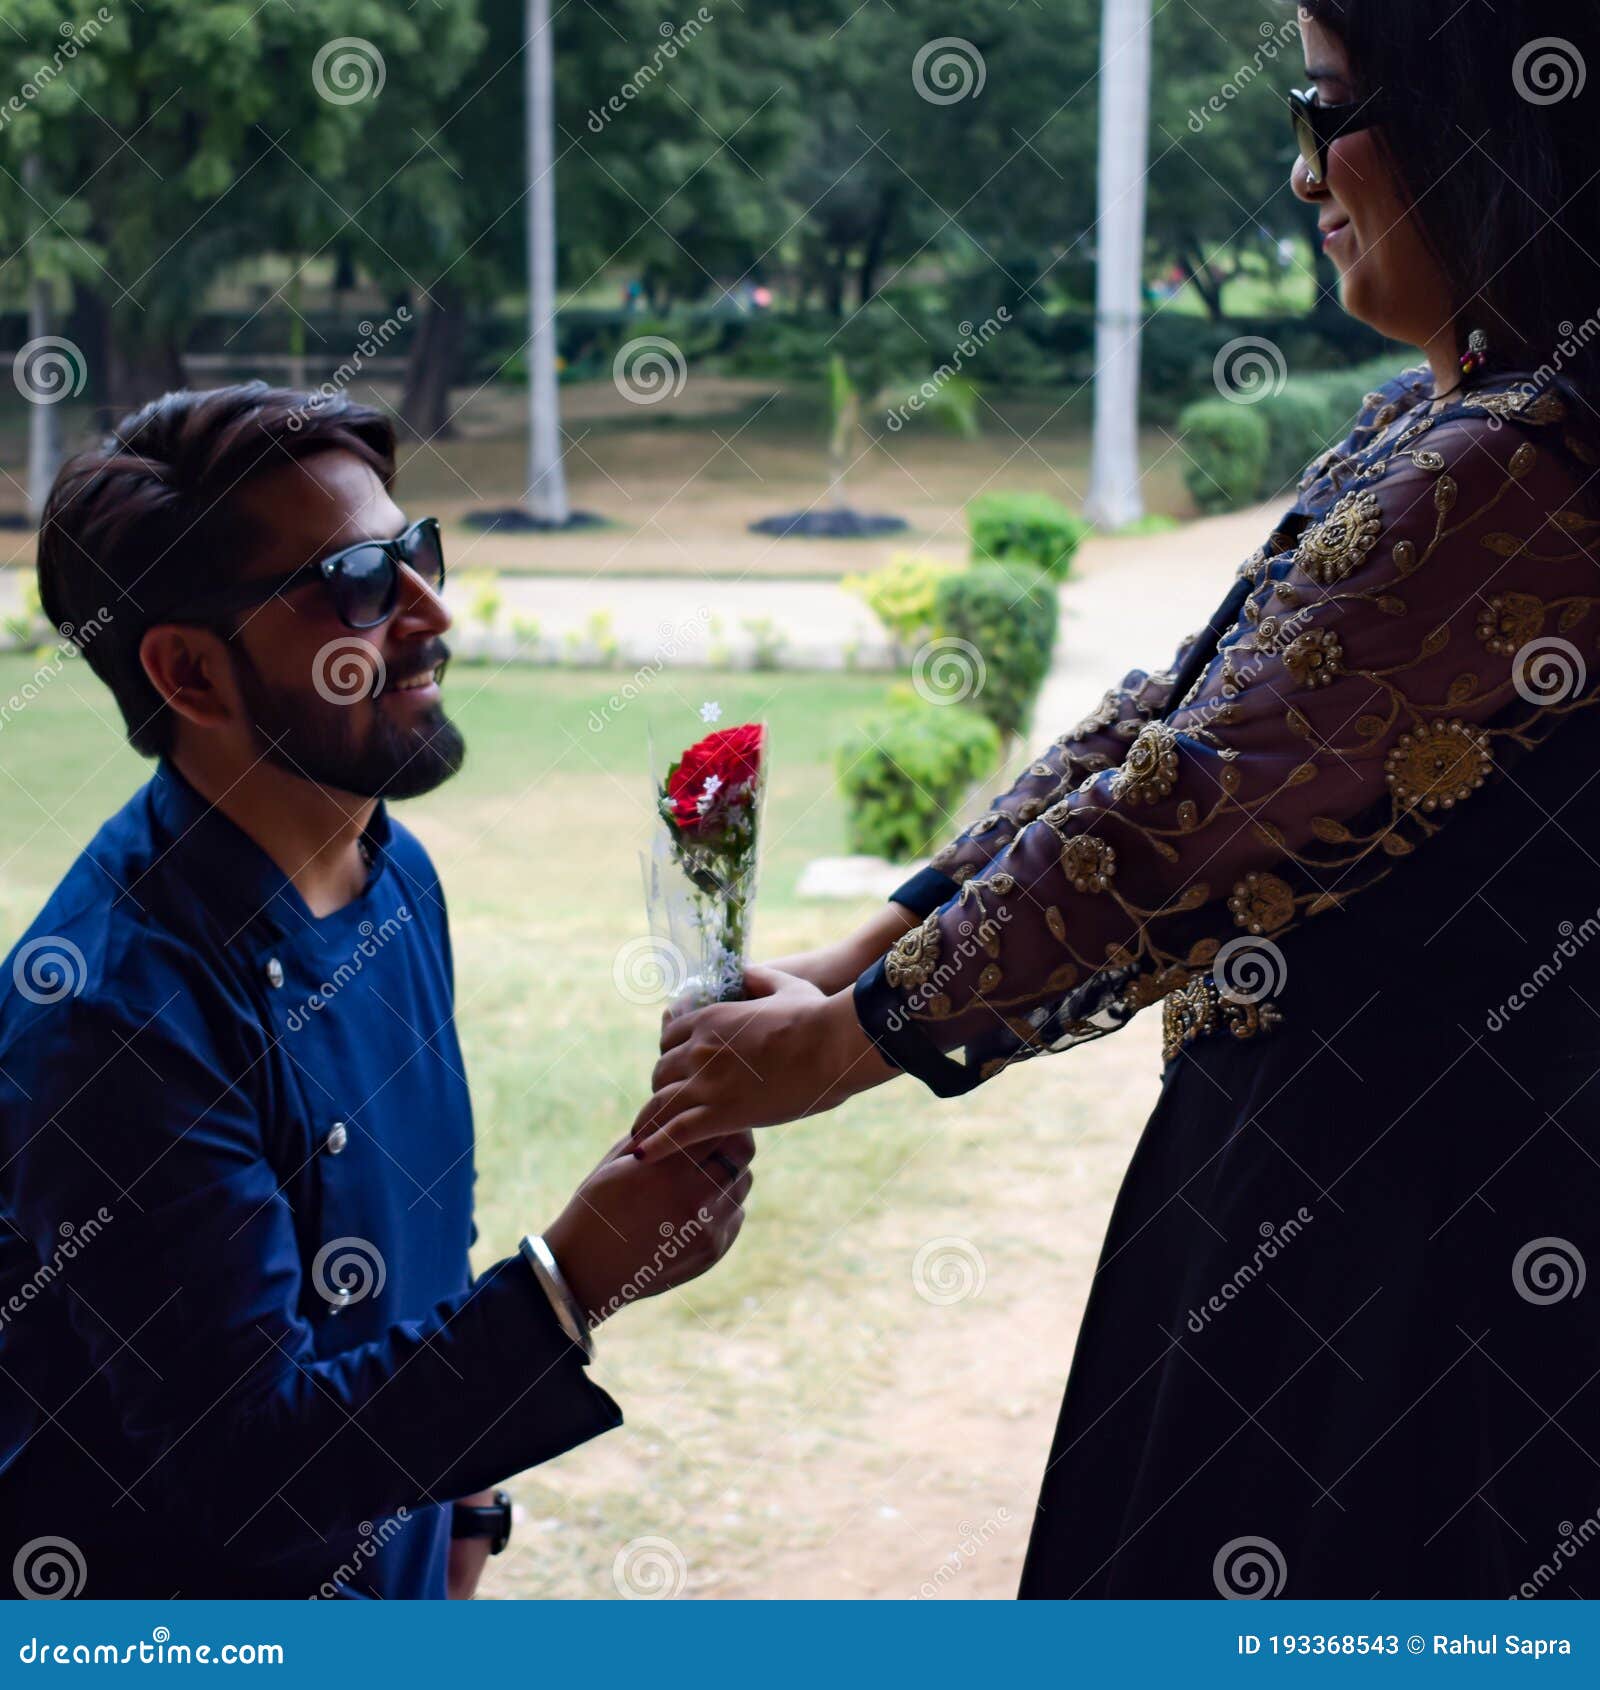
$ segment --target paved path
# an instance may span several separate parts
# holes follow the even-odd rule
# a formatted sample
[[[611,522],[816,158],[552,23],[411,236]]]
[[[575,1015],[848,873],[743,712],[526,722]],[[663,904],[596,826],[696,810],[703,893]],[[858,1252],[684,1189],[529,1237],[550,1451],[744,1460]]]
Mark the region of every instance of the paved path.
[[[453,583],[446,596],[458,623],[450,639],[464,653],[485,643],[496,656],[511,656],[519,645],[548,660],[591,652],[596,632],[616,641],[619,662],[702,665],[750,652],[761,622],[782,636],[784,667],[839,668],[852,648],[863,667],[887,663],[890,653],[881,627],[865,604],[833,582],[667,578],[640,579],[512,576],[498,577],[502,606],[496,631],[489,635],[472,612],[473,584]],[[1202,622],[1225,592],[1231,571],[1268,533],[1277,508],[1267,507],[1196,521],[1168,533],[1135,538],[1092,538],[1081,550],[1062,593],[1063,620],[1055,667],[1039,707],[1039,723],[1068,722],[1088,709],[1105,688],[1133,666],[1161,667],[1181,636]],[[22,574],[0,569],[0,618],[20,606]]]

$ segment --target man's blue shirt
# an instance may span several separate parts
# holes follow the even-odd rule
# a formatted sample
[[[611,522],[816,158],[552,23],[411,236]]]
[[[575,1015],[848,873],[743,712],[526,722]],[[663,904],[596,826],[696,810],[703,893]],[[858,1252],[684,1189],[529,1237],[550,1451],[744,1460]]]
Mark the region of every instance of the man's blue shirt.
[[[365,891],[342,909],[318,919],[270,857],[165,762],[80,855],[0,971],[0,1510],[6,1560],[37,1536],[64,1537],[83,1557],[86,1595],[443,1595],[450,1503],[619,1423],[616,1405],[588,1377],[525,1264],[513,1256],[471,1280],[473,1122],[453,1012],[453,963],[440,882],[422,845],[378,804],[366,834],[372,862]]]

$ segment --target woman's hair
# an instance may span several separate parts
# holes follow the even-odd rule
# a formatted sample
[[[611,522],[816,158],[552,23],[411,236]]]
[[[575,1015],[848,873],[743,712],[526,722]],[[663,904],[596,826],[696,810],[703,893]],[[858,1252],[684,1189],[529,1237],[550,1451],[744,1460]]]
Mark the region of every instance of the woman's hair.
[[[1381,97],[1386,113],[1375,133],[1451,286],[1461,342],[1476,327],[1490,338],[1490,367],[1552,370],[1580,389],[1592,422],[1600,415],[1600,187],[1595,146],[1600,137],[1600,5],[1583,0],[1304,0],[1301,9],[1338,35],[1347,46],[1356,98]]]
[[[258,381],[214,390],[169,392],[121,421],[100,443],[64,464],[51,490],[41,522],[36,564],[42,609],[64,638],[73,640],[117,700],[133,747],[148,756],[169,750],[173,723],[168,709],[145,675],[137,653],[145,629],[163,620],[182,620],[184,608],[203,592],[239,577],[270,537],[246,525],[232,496],[250,476],[286,461],[333,449],[359,455],[389,486],[394,474],[395,430],[385,414],[342,396],[274,389]]]

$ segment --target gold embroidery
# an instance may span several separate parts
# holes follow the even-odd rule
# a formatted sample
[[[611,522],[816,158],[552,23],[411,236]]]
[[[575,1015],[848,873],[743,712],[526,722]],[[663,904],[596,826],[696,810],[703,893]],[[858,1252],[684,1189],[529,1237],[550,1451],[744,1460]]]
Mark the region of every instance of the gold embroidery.
[[[941,940],[937,910],[926,918],[921,925],[906,932],[885,955],[885,978],[889,986],[896,989],[922,986],[931,977],[938,962]]]
[[[1520,592],[1509,592],[1494,596],[1478,616],[1477,636],[1490,652],[1500,655],[1511,655],[1541,632],[1545,616],[1545,606],[1537,596]]]
[[[1330,630],[1310,630],[1293,639],[1282,653],[1282,661],[1297,685],[1306,688],[1316,688],[1330,683],[1340,674],[1342,663],[1342,647],[1337,635]]]
[[[1111,779],[1111,792],[1114,797],[1136,804],[1155,802],[1169,795],[1176,781],[1178,768],[1177,739],[1175,732],[1165,721],[1148,723],[1133,742],[1125,759]]]
[[[1288,883],[1276,875],[1262,871],[1252,871],[1234,886],[1228,905],[1237,925],[1254,935],[1269,934],[1293,920],[1295,906],[1294,894]]]
[[[1275,1028],[1284,1020],[1281,1012],[1271,1000],[1253,1002],[1223,995],[1210,975],[1202,975],[1163,998],[1163,1061],[1172,1062],[1186,1043],[1225,1030],[1240,1039],[1249,1039]]]
[[[1342,496],[1323,519],[1308,531],[1300,542],[1299,555],[1301,567],[1312,579],[1325,586],[1337,584],[1358,568],[1377,541],[1380,526],[1378,498],[1372,492],[1364,490]]]
[[[1385,760],[1387,783],[1401,807],[1431,812],[1437,808],[1451,808],[1484,784],[1492,765],[1487,735],[1474,725],[1457,719],[1434,722],[1402,735]]]
[[[1115,873],[1116,853],[1110,844],[1093,836],[1080,834],[1065,840],[1061,854],[1062,868],[1072,886],[1079,892],[1096,893],[1104,892],[1110,885]]]

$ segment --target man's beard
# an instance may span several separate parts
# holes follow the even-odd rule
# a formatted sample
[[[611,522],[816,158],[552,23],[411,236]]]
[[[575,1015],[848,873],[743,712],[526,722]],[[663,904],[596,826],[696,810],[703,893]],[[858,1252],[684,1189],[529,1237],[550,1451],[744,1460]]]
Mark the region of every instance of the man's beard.
[[[404,799],[432,791],[460,769],[465,755],[464,738],[438,703],[419,716],[414,726],[400,728],[376,697],[364,696],[347,703],[326,701],[313,689],[290,689],[267,683],[247,653],[236,647],[238,682],[266,759],[299,777],[367,798]],[[450,654],[441,640],[428,647],[431,662],[417,664],[418,669],[436,665],[442,671]],[[357,727],[363,717],[368,725],[364,737]]]

